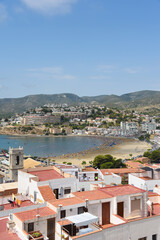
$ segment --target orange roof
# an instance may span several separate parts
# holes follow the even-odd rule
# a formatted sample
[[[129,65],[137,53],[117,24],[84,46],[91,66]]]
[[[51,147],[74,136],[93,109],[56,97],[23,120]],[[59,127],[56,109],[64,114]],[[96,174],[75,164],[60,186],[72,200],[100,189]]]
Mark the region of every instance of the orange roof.
[[[38,176],[40,182],[41,181],[46,181],[54,179],[57,179],[64,178],[62,175],[53,169],[49,169],[51,170],[45,170],[33,171],[29,171],[27,172],[33,175]]]
[[[112,173],[117,174],[123,173],[121,174],[126,173],[133,173],[140,172],[144,172],[144,170],[136,168],[131,169],[133,168],[118,168],[116,169],[101,169],[102,174],[105,175],[111,175]]]
[[[97,170],[92,167],[87,167],[83,169],[82,168],[82,172],[85,172],[92,171],[99,172]]]
[[[22,207],[34,205],[34,203],[29,200],[24,200],[26,201],[22,201],[20,207]],[[16,205],[12,206],[12,204],[8,203],[3,205],[4,206],[4,210],[14,209],[15,208],[20,208]],[[16,195],[15,196],[16,198]]]
[[[49,201],[49,203],[50,203],[56,207],[59,207],[59,205],[62,205],[63,207],[73,205],[84,203],[85,201],[77,197],[73,197],[69,198],[60,199],[53,201]]]
[[[54,194],[53,193],[51,188],[47,185],[48,186],[42,186],[38,187],[41,194],[44,200],[44,201],[48,201],[51,200],[56,199]]]
[[[125,163],[128,167],[133,168],[139,168],[144,166],[144,165],[138,162],[132,161],[126,161]]]
[[[159,196],[160,196],[159,194],[154,192],[148,191],[148,197]]]
[[[117,186],[113,186],[101,188],[98,190],[101,191],[107,194],[111,194],[109,195],[116,197],[114,196],[128,195],[133,194],[146,192],[147,191],[138,188],[131,185],[121,185]]]
[[[74,195],[84,200],[88,199],[88,200],[92,201],[93,200],[97,200],[111,198],[112,196],[110,194],[103,192],[98,189],[96,190],[89,191],[77,192],[73,193]]]
[[[15,213],[14,215],[20,219],[20,220],[24,222],[25,221],[33,219],[37,219],[37,217],[35,216],[40,215],[40,217],[44,217],[53,215],[57,214],[54,211],[47,207],[42,207],[44,208],[39,208],[32,210],[25,211],[23,212]]]
[[[160,204],[156,203],[158,204],[153,204],[153,214],[155,215],[159,215],[160,213]]]
[[[5,240],[3,239],[8,240],[20,240],[20,239],[16,233],[10,233],[7,229],[7,221],[10,219],[6,218],[2,218],[1,220],[0,218],[0,239]]]

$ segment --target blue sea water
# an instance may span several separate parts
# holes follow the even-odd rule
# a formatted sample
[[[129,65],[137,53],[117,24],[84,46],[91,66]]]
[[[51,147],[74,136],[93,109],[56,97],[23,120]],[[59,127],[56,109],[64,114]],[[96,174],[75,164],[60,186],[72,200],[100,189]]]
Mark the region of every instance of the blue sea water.
[[[93,137],[72,136],[66,137],[57,137],[51,136],[47,137],[43,136],[16,136],[0,135],[0,149],[9,149],[9,147],[22,147],[23,145],[24,150],[24,154],[27,155],[42,157],[56,156],[69,153],[78,152],[86,150],[90,148],[99,146],[102,142],[102,139]]]

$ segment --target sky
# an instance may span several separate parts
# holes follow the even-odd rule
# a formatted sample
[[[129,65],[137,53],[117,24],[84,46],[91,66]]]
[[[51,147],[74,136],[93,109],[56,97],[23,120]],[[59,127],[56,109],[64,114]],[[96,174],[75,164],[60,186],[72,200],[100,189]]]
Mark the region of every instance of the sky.
[[[143,90],[160,90],[160,0],[13,0],[0,0],[0,98],[22,97],[27,95],[38,94],[72,93],[82,96],[90,96],[114,94],[120,95],[125,93]]]

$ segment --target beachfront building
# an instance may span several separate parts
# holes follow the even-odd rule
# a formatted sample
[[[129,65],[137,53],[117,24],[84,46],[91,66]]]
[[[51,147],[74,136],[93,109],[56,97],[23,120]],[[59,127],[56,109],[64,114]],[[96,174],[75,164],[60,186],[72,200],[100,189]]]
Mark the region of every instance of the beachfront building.
[[[139,130],[136,122],[122,122],[120,123],[121,135],[124,136],[133,136],[137,134],[138,134]]]
[[[151,123],[150,121],[143,122],[141,125],[141,130],[142,132],[146,132],[150,134],[155,132],[156,128],[156,124],[155,119],[152,119]]]
[[[21,124],[24,125],[30,125],[34,124],[33,125],[37,124],[39,125],[47,123],[53,123],[51,124],[60,123],[61,118],[60,115],[51,115],[45,114],[47,115],[28,115],[24,116],[21,120]]]

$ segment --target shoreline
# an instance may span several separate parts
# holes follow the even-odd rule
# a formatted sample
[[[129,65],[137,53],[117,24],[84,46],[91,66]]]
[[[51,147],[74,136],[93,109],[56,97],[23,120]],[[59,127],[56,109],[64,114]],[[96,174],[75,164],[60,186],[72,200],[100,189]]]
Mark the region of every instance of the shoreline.
[[[139,155],[143,155],[144,152],[152,148],[152,145],[148,143],[143,141],[139,141],[139,140],[135,138],[119,137],[110,136],[90,135],[74,135],[74,134],[54,136],[54,135],[36,135],[31,134],[31,135],[27,134],[21,135],[0,134],[0,135],[9,136],[15,138],[28,137],[28,138],[32,137],[36,137],[38,138],[42,137],[49,138],[53,138],[82,137],[97,138],[101,140],[101,144],[79,152],[73,152],[65,154],[63,154],[55,156],[48,156],[47,159],[48,157],[51,161],[53,160],[58,163],[69,162],[70,162],[75,165],[81,166],[82,161],[86,161],[86,164],[91,164],[90,162],[94,160],[95,156],[100,155],[104,155],[109,154],[116,158],[117,159],[121,158],[122,159],[127,159],[132,157],[136,157]],[[41,155],[40,159],[45,159],[46,157]]]
[[[76,153],[66,154],[61,155],[54,157],[50,157],[51,160],[53,160],[58,163],[69,162],[70,162],[74,165],[76,165],[81,166],[82,161],[86,161],[86,165],[90,164],[90,162],[94,160],[94,158],[98,155],[105,155],[109,154],[116,158],[117,159],[121,158],[122,159],[129,159],[132,157],[136,157],[140,155],[143,155],[144,152],[153,147],[152,146],[152,145],[146,142],[137,140],[139,139],[123,138],[117,138],[113,137],[109,139],[113,141],[117,141],[116,142],[115,144],[111,146],[106,143],[105,144],[105,138],[100,146],[91,148],[87,150]],[[131,154],[132,156],[129,155]]]

